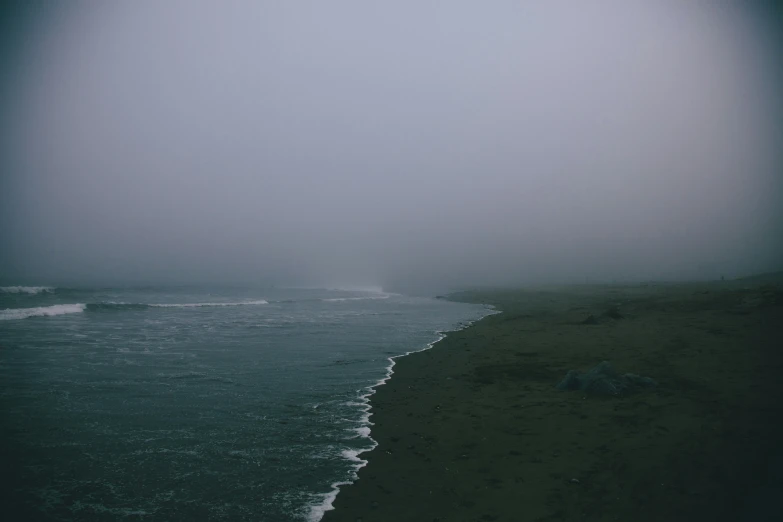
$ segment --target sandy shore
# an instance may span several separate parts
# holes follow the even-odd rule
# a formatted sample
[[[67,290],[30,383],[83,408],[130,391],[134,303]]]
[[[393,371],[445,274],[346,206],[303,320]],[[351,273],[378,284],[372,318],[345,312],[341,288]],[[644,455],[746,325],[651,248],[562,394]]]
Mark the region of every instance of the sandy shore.
[[[370,461],[355,484],[344,487],[324,521],[606,521],[783,520],[776,497],[783,483],[781,376],[783,372],[783,303],[780,284],[743,281],[729,283],[674,285],[594,286],[522,291],[471,292],[452,295],[451,299],[492,304],[504,312],[486,318],[467,329],[453,333],[430,350],[397,360],[394,377],[372,397],[372,435],[380,445],[362,456]],[[632,372],[658,380],[658,388],[617,398],[591,396],[579,391],[558,391],[554,386],[571,369],[585,370],[606,359],[620,372]],[[619,313],[614,318],[602,314],[614,306]]]

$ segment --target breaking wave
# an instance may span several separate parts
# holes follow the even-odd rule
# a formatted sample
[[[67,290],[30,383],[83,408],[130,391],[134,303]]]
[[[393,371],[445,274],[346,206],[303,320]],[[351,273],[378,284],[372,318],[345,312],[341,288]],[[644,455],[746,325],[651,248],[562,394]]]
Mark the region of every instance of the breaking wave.
[[[41,286],[6,286],[4,287],[0,287],[0,293],[17,294],[28,294],[51,293],[55,291],[55,287]]]
[[[385,299],[389,298],[389,294],[385,294],[376,296],[352,297],[327,298],[325,298],[321,301],[330,302],[350,301],[359,300],[374,300]]]
[[[382,287],[378,286],[343,286],[339,287],[329,287],[324,289],[330,291],[351,292],[355,292],[377,294],[383,294],[385,293]]]
[[[261,305],[268,304],[268,301],[264,300],[256,300],[252,301],[232,302],[215,302],[193,303],[187,303],[181,304],[177,303],[171,304],[150,304],[149,307],[169,307],[180,308],[203,307],[214,307],[233,306],[256,305]]]
[[[267,300],[255,300],[251,301],[229,302],[211,302],[189,303],[155,303],[151,304],[143,303],[113,302],[92,303],[87,305],[87,309],[93,311],[137,310],[142,310],[152,308],[186,308],[209,307],[241,306],[248,305],[259,305],[268,304]]]
[[[42,307],[10,309],[0,310],[0,320],[13,320],[24,319],[32,317],[40,317],[53,316],[83,312],[86,308],[86,304],[62,304]]]
[[[97,312],[104,311],[141,310],[160,307],[173,308],[218,307],[268,304],[266,300],[257,300],[253,301],[231,302],[220,303],[218,302],[192,303],[153,304],[114,302],[63,304],[31,308],[12,308],[0,310],[0,320],[16,320],[37,317],[55,316],[64,314],[79,313],[85,311]]]
[[[131,310],[143,310],[148,309],[151,305],[140,303],[112,302],[101,302],[99,303],[90,303],[86,305],[87,311],[108,311]]]

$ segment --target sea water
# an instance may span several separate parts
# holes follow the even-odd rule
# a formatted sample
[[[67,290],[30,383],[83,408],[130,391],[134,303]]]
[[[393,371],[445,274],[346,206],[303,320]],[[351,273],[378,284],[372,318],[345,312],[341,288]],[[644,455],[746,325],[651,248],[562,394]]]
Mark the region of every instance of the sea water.
[[[439,332],[456,329],[489,313],[485,307],[367,290],[282,289],[234,287],[65,288],[9,286],[0,288],[0,451],[6,479],[4,510],[13,519],[48,520],[317,520],[328,510],[340,484],[354,480],[363,452],[373,447],[366,400],[373,386],[388,377],[391,357],[426,348],[440,337]]]

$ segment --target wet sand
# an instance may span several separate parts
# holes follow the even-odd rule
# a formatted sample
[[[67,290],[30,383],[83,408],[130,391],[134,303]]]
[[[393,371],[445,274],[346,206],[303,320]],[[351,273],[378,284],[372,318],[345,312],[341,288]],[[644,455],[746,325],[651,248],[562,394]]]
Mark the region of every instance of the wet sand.
[[[355,484],[343,488],[323,521],[606,521],[783,520],[776,496],[781,494],[783,455],[778,447],[783,440],[781,391],[783,371],[783,302],[779,283],[740,282],[705,284],[596,286],[510,291],[487,291],[453,294],[450,299],[493,304],[504,313],[487,317],[469,328],[450,334],[432,349],[397,360],[393,377],[371,398],[376,449],[362,456],[370,461]],[[558,391],[554,386],[571,369],[586,370],[606,359],[621,373],[630,372],[657,379],[659,387],[622,397],[595,397],[579,391]]]

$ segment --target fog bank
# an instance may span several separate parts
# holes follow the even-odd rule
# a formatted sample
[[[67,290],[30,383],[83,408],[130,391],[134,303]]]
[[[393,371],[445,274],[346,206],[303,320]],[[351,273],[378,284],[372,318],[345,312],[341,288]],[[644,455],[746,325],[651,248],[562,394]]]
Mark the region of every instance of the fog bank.
[[[11,283],[223,281],[284,285],[376,285],[411,288],[567,282],[731,277],[781,268],[783,264],[782,91],[779,28],[771,11],[731,2],[392,2],[71,2],[30,12],[3,56],[8,79],[1,93],[0,278]],[[2,27],[16,23],[8,9]]]

